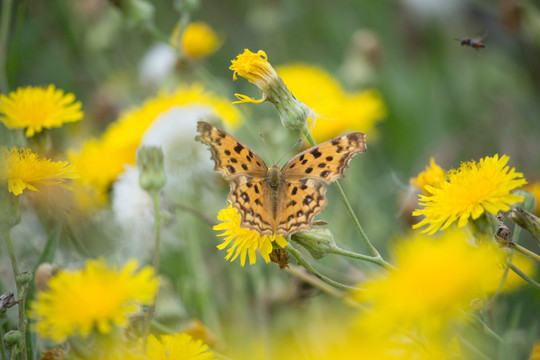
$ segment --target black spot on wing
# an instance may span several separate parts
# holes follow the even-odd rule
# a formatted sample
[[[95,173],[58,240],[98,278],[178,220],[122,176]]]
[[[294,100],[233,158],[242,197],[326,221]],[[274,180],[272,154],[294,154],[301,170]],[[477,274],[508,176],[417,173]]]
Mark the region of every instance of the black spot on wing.
[[[315,157],[313,158],[318,158],[323,155],[322,154],[318,149],[319,148],[315,148],[309,152]]]
[[[306,174],[308,174],[312,172],[313,170],[313,168],[312,167],[308,167],[305,171]]]
[[[322,163],[318,164],[319,169],[320,168],[322,168],[326,167],[326,163]]]
[[[247,165],[246,164],[242,164],[241,166],[244,171],[247,171],[248,169]]]
[[[235,168],[233,166],[229,165],[227,165],[227,169],[229,172],[234,174],[235,172]]]
[[[225,152],[224,153],[228,156],[232,155],[231,154],[231,152],[227,149],[223,151]]]
[[[236,143],[238,144],[234,147],[234,151],[239,154],[244,148],[244,146],[239,143]]]

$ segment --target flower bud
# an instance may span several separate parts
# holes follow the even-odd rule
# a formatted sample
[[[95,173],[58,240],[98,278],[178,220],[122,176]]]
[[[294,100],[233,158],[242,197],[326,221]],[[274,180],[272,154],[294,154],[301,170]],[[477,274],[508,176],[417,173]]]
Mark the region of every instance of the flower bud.
[[[528,231],[536,240],[540,242],[540,219],[531,213],[527,211],[520,208],[516,207],[509,212],[508,217],[512,220],[522,228]]]
[[[24,286],[31,282],[33,277],[33,276],[31,272],[24,272],[17,275],[16,278],[17,283]]]
[[[139,183],[142,189],[143,189],[150,193],[156,193],[160,191],[166,183],[167,179],[164,166],[164,156],[161,148],[153,146],[142,146],[137,153],[137,163],[139,170]]]
[[[16,330],[11,330],[4,335],[4,342],[6,346],[10,349],[14,349],[14,347],[18,345],[22,339],[23,335],[20,331]]]
[[[308,250],[315,259],[319,259],[327,255],[331,249],[336,246],[331,231],[328,229],[313,229],[309,230],[306,230],[295,233],[290,238],[298,243]]]

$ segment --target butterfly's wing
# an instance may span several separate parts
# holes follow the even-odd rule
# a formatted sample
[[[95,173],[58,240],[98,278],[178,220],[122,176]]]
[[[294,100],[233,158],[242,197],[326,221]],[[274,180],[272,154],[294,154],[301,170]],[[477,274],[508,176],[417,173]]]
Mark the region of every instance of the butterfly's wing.
[[[233,137],[222,130],[206,122],[199,121],[197,125],[197,130],[200,134],[195,137],[195,140],[210,146],[211,156],[215,163],[214,170],[221,173],[225,178],[229,180],[242,175],[248,175],[252,177],[264,177],[268,170],[263,160],[249,148]]]
[[[208,123],[199,120],[197,130],[200,134],[195,139],[210,146],[211,156],[215,163],[214,170],[222,173],[225,178],[231,180],[230,184],[231,190],[227,198],[239,213],[241,218],[240,224],[242,228],[248,228],[256,231],[263,235],[271,235],[274,231],[274,222],[269,210],[269,196],[270,192],[264,178],[269,170],[262,159],[245,145],[225,132]]]
[[[366,151],[366,147],[365,134],[360,132],[353,132],[327,141],[306,150],[298,154],[285,164],[282,169],[282,176],[288,180],[307,178],[312,178],[323,181],[329,184],[336,180],[344,176],[344,172],[353,156],[358,153]]]
[[[271,212],[270,197],[271,191],[268,186],[267,182],[259,178],[255,178],[243,175],[235,178],[230,182],[231,190],[229,194],[228,199],[231,203],[233,207],[237,209],[241,218],[240,224],[242,228],[246,228],[257,231],[261,235],[270,235],[274,234],[274,219]]]
[[[293,180],[284,183],[282,190],[283,192],[280,198],[279,209],[277,213],[276,226],[276,233],[286,236],[300,230],[310,229],[313,218],[324,209],[327,203],[325,196],[326,188],[324,184],[316,179],[306,178],[307,179]]]

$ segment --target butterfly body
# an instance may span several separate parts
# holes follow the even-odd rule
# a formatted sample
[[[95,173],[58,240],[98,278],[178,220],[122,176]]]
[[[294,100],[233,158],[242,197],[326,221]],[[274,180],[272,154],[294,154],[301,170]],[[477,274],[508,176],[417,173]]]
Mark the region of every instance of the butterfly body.
[[[359,132],[338,137],[308,149],[295,156],[281,168],[275,163],[268,169],[262,159],[245,145],[223,131],[206,122],[199,122],[197,130],[200,134],[195,139],[210,146],[211,156],[215,163],[214,169],[222,174],[226,179],[231,180],[231,190],[227,198],[240,214],[242,227],[251,229],[262,235],[289,235],[297,231],[310,228],[314,217],[323,210],[327,203],[325,196],[326,188],[324,183],[329,184],[341,177],[350,160],[355,154],[366,150],[365,135]]]

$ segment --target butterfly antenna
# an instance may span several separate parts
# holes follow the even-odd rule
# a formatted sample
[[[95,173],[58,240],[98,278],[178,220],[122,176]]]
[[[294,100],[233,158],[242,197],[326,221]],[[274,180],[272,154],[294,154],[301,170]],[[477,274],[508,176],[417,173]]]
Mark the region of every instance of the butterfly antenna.
[[[299,138],[295,143],[287,152],[283,154],[277,162],[278,163],[280,163],[283,158],[293,150],[296,146],[302,142],[303,142],[303,139],[301,138]]]

